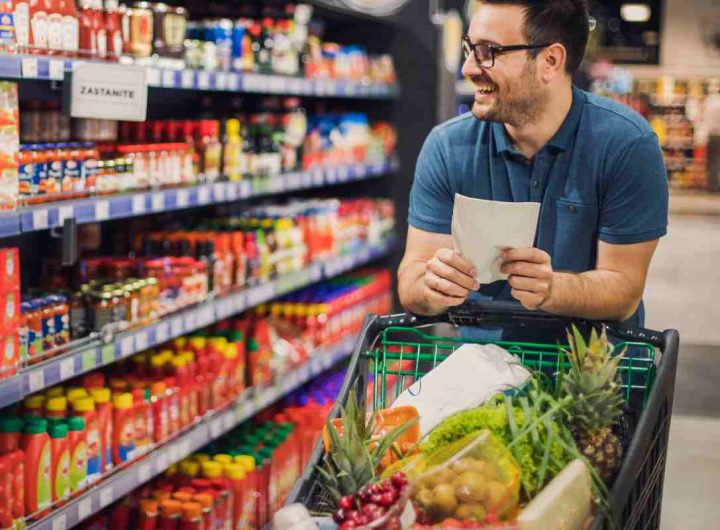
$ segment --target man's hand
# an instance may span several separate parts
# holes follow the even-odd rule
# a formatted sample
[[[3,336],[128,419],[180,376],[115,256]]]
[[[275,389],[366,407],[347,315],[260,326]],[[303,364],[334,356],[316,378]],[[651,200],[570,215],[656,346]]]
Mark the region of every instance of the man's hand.
[[[546,301],[550,298],[553,285],[553,270],[549,254],[537,248],[519,248],[504,251],[501,271],[509,275],[508,281],[512,289],[510,294],[526,308],[533,310],[541,308]]]
[[[472,264],[463,258],[459,252],[446,248],[442,248],[437,250],[432,258],[428,261],[423,279],[424,285],[423,296],[428,307],[435,310],[461,305],[472,291],[479,289],[479,283],[475,280],[476,272]]]

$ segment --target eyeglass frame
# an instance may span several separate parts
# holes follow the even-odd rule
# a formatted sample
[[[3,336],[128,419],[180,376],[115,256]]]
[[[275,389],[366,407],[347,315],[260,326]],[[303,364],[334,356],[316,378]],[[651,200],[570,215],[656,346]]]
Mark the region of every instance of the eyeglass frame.
[[[535,50],[549,47],[553,43],[543,44],[524,44],[500,46],[494,45],[493,44],[473,43],[467,34],[462,37],[463,48],[462,46],[465,61],[470,54],[470,52],[465,52],[465,44],[470,49],[477,64],[482,68],[489,69],[494,67],[496,62],[496,57],[501,54],[514,51],[527,50]],[[477,47],[484,46],[490,51],[492,62],[490,66],[483,66],[478,54]]]

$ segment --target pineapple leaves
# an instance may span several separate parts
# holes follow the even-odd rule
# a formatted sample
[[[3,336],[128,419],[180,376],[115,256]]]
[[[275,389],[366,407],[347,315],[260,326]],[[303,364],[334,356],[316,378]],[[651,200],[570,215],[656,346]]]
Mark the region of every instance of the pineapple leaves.
[[[378,467],[386,452],[392,448],[396,440],[409,429],[417,423],[418,418],[413,418],[413,419],[403,424],[396,427],[382,437],[378,444],[371,452],[372,467],[374,469]]]

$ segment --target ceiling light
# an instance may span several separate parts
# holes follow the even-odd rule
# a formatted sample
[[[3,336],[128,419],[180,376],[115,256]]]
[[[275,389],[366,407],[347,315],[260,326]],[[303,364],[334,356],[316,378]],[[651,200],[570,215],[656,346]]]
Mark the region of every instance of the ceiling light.
[[[621,16],[624,21],[634,23],[643,23],[649,20],[652,12],[650,6],[646,4],[636,3],[629,3],[621,5],[620,12]]]

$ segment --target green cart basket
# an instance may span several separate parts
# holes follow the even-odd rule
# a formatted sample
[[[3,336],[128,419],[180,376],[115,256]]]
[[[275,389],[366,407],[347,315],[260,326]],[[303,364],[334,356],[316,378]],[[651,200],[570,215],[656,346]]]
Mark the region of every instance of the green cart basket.
[[[622,467],[610,488],[609,499],[610,511],[618,527],[627,530],[659,528],[664,475],[680,337],[675,329],[662,332],[627,327],[621,324],[570,319],[536,311],[529,311],[512,302],[468,303],[440,317],[428,318],[409,315],[368,316],[348,367],[348,372],[330,418],[339,416],[339,404],[345,403],[350,390],[357,387],[360,401],[371,395],[374,408],[385,408],[409,384],[419,379],[464,343],[472,342],[497,344],[514,354],[527,366],[552,376],[568,363],[558,342],[572,322],[586,335],[592,327],[605,327],[617,351],[628,348],[619,368],[627,405],[621,428],[626,444]],[[316,468],[323,456],[323,446],[320,442],[315,448],[309,464],[289,495],[287,503],[300,502],[313,511],[320,506],[322,498]],[[459,327],[492,329],[502,340],[484,340],[443,337],[433,333],[433,325],[448,324]],[[606,528],[608,522],[598,515],[593,522],[591,530]],[[373,391],[367,393],[359,390],[369,388]]]

